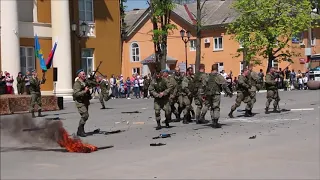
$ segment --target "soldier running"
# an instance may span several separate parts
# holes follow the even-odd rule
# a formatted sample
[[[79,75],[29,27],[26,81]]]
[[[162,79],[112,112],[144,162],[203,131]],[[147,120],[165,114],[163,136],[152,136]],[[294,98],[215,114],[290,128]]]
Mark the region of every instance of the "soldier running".
[[[249,84],[251,87],[249,91],[250,95],[251,103],[251,108],[248,112],[248,113],[251,117],[253,115],[252,112],[253,105],[255,104],[256,100],[256,91],[260,91],[259,90],[260,85],[259,87],[260,80],[259,77],[257,73],[253,71],[253,64],[250,64],[248,69],[249,69],[248,77],[249,83]]]
[[[111,87],[110,86],[109,82],[105,79],[104,79],[100,76],[99,75],[96,79],[97,83],[99,83],[101,91],[101,93],[99,95],[99,100],[102,106],[101,110],[102,109],[106,109],[104,101],[106,101],[106,102],[110,99],[109,92]]]
[[[204,85],[207,78],[207,74],[205,72],[205,66],[202,64],[201,63],[199,70],[199,72],[195,73],[193,81],[195,88],[193,94],[194,92],[194,97],[195,105],[197,106],[196,111],[196,123],[198,124],[202,124],[204,123],[204,119],[205,113],[201,119],[201,116],[202,110],[204,102],[202,97],[204,96],[204,91],[205,87]]]
[[[34,108],[37,103],[38,107],[38,117],[42,117],[41,111],[42,111],[41,93],[40,87],[42,83],[43,84],[44,84],[46,80],[45,76],[45,72],[43,70],[43,75],[41,80],[38,79],[36,70],[32,70],[32,76],[30,79],[30,84],[31,102],[31,106],[30,111],[32,115],[32,118],[35,118],[34,109]]]
[[[193,90],[190,89],[190,85],[192,85],[192,78],[190,73],[186,73],[188,74],[187,75],[183,77],[181,85],[181,92],[179,98],[179,104],[181,108],[182,110],[183,108],[183,116],[184,114],[183,120],[183,124],[188,124],[190,120],[191,122],[190,115],[191,107],[192,94]],[[189,72],[189,67],[187,71],[188,72]]]
[[[163,78],[161,72],[156,72],[155,77],[151,82],[149,88],[150,95],[154,98],[154,102],[155,118],[157,122],[157,125],[156,130],[160,130],[161,128],[161,120],[160,111],[161,109],[165,111],[165,116],[166,118],[165,123],[167,128],[169,128],[169,122],[171,119],[171,109],[169,99],[170,93],[172,93],[173,87],[173,85],[168,81]]]
[[[89,117],[88,108],[89,110],[90,101],[92,97],[90,93],[89,87],[93,87],[97,84],[96,83],[88,79],[86,79],[86,74],[83,69],[81,69],[77,71],[77,73],[78,77],[74,84],[73,89],[73,99],[75,102],[75,104],[81,117],[78,128],[77,132],[77,136],[84,137],[86,137],[86,134],[84,130],[84,127]]]
[[[269,112],[269,106],[272,100],[274,100],[273,107],[274,107],[273,112],[279,113],[280,112],[278,109],[278,104],[280,100],[280,99],[277,86],[277,81],[275,81],[276,77],[274,73],[276,72],[272,66],[269,71],[266,75],[265,79],[265,83],[267,91],[267,100],[266,104],[265,113],[268,114]]]
[[[195,117],[195,113],[194,109],[192,105],[193,99],[194,94],[191,94],[191,96],[189,96],[191,106],[190,111],[190,113],[188,115],[188,122],[192,122],[192,118],[193,119],[197,118]],[[188,67],[186,72],[186,76],[189,80],[189,81],[193,82],[194,76],[193,72],[194,72],[192,67]],[[191,92],[192,92],[196,91],[194,90],[195,88],[195,84],[193,83],[188,83],[188,87]],[[190,114],[191,112],[191,116]]]
[[[230,118],[234,118],[233,113],[241,104],[242,101],[247,104],[245,111],[245,117],[251,117],[250,113],[249,112],[252,108],[250,96],[250,92],[251,86],[249,85],[248,74],[249,72],[247,68],[244,68],[242,75],[239,76],[237,88],[237,95],[236,102],[231,108],[231,110],[228,115]]]
[[[233,94],[227,86],[227,82],[222,75],[218,73],[218,64],[213,64],[212,67],[211,73],[209,74],[208,78],[203,81],[203,86],[205,87],[202,99],[204,100],[205,107],[204,105],[201,115],[201,119],[204,119],[206,113],[209,107],[211,116],[212,122],[212,127],[215,128],[220,128],[221,126],[218,122],[220,115],[220,107],[221,95],[222,89],[228,96],[232,97],[234,95]]]
[[[173,77],[175,81],[175,86],[174,90],[170,99],[171,99],[171,112],[175,114],[176,118],[175,122],[180,122],[181,119],[180,116],[183,109],[182,110],[182,106],[179,102],[179,97],[183,95],[181,94],[182,88],[182,84],[183,76],[181,74],[180,69],[181,68],[177,67],[173,76]],[[175,104],[178,104],[178,108],[175,107]]]

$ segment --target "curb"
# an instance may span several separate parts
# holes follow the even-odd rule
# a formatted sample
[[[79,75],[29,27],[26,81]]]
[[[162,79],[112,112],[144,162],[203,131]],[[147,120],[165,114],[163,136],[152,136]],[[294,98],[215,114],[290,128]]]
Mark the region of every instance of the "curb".
[[[256,93],[266,93],[268,91],[266,90],[261,90]],[[221,91],[221,95],[224,95],[226,93],[222,92]],[[280,92],[285,90],[282,89],[277,90],[280,91]],[[238,93],[236,92],[232,93],[235,95]]]

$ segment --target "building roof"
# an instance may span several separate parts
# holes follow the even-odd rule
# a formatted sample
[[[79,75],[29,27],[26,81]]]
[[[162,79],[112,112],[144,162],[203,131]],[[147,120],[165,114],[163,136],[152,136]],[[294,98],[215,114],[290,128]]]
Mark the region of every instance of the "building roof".
[[[237,18],[237,14],[231,7],[232,3],[236,0],[209,0],[211,1],[206,1],[202,11],[202,26],[207,27],[226,24],[233,22]],[[148,16],[150,12],[149,8],[147,9],[134,10],[126,12],[125,20],[126,26],[127,24],[126,30],[128,34],[131,34],[134,29],[139,26],[139,22],[140,23]],[[194,25],[196,17],[197,7],[197,3],[192,3],[184,5],[177,4],[172,12],[181,18],[185,21],[192,25]]]
[[[155,58],[155,54],[152,54],[146,58],[142,61],[141,60],[141,64],[145,64],[154,63],[156,62]],[[167,59],[167,63],[171,64],[169,63],[173,62],[175,63],[177,60],[177,59],[167,56],[166,61]]]

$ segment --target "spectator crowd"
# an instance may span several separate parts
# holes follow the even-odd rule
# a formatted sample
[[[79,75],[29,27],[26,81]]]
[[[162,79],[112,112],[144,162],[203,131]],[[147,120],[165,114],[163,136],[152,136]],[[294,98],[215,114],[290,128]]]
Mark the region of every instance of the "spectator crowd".
[[[30,94],[29,88],[30,84],[30,79],[31,75],[29,71],[28,70],[24,76],[20,71],[15,79],[9,72],[6,71],[2,72],[1,70],[0,75],[0,95],[7,94],[14,94],[15,88],[16,88],[19,95],[26,94]],[[17,83],[17,87],[13,87],[13,83],[16,79]]]

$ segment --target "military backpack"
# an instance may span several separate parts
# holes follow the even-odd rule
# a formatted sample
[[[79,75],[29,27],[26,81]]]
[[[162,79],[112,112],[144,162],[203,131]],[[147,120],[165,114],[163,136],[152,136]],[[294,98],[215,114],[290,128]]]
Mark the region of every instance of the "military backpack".
[[[211,95],[215,95],[213,94],[219,93],[221,92],[221,88],[219,84],[217,82],[218,74],[210,74],[208,78],[206,87],[205,88],[205,94],[210,96]]]

